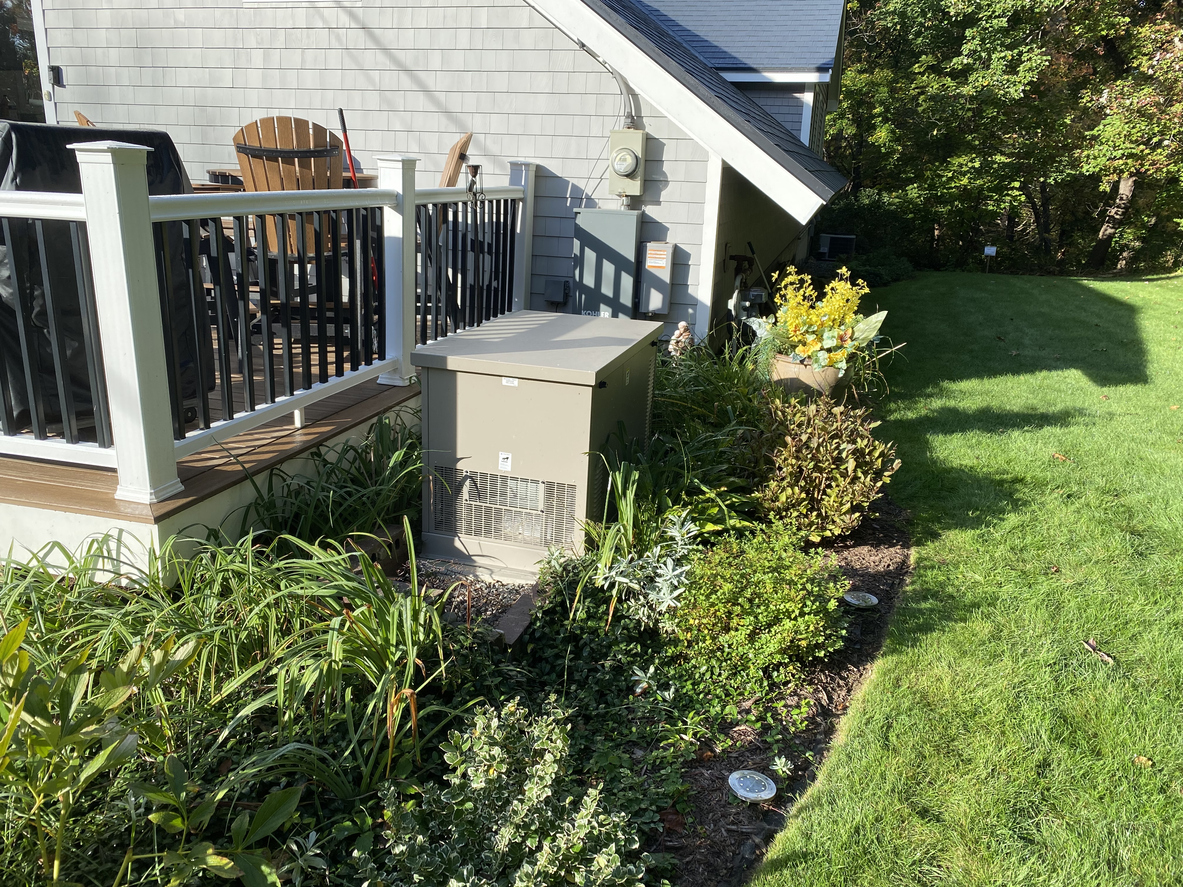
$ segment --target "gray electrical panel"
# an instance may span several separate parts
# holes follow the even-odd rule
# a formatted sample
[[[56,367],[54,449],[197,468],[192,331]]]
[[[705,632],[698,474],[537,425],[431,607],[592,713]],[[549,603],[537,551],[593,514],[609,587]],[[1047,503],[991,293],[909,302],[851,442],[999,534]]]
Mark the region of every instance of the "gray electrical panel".
[[[634,316],[637,275],[637,256],[640,239],[641,211],[628,210],[576,209],[575,214],[574,257],[575,295],[573,312],[586,316],[630,318]]]
[[[506,578],[532,573],[550,545],[579,549],[584,521],[602,519],[605,472],[601,452],[621,422],[627,436],[647,436],[660,323],[521,310],[417,348],[412,357],[422,388],[424,468],[424,551],[426,556],[461,561]]]

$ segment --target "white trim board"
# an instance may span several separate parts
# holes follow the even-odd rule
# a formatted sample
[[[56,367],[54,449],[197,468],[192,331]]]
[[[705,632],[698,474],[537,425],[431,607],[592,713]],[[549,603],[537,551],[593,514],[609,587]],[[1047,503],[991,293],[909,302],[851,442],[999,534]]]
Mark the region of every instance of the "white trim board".
[[[47,123],[57,124],[56,97],[55,90],[50,81],[50,67],[49,48],[44,9],[44,0],[31,0],[31,13],[34,29],[34,34],[41,87],[44,115]]]
[[[726,80],[733,83],[763,83],[786,84],[813,83],[829,83],[831,79],[831,71],[737,71],[719,70],[718,73]]]
[[[704,341],[710,330],[719,246],[719,221],[722,186],[723,159],[712,151],[708,156],[701,249],[699,260],[698,304],[693,333],[696,341]]]
[[[808,146],[810,145],[811,132],[815,95],[813,89],[800,94],[803,104],[802,111],[800,135],[799,136],[802,142]],[[804,225],[808,220],[803,220]]]
[[[619,31],[581,0],[525,0],[577,45],[587,45],[622,74],[630,84],[665,116],[711,152],[718,155],[751,182],[757,182],[764,193],[803,225],[826,203],[822,198],[742,133],[728,120],[630,41]]]

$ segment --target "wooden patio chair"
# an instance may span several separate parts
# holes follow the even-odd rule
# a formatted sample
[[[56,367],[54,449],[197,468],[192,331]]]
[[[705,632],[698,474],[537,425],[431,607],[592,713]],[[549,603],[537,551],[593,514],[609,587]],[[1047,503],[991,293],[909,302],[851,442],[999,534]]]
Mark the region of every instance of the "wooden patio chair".
[[[472,139],[472,132],[468,132],[462,136],[451,148],[447,157],[440,181],[440,187],[447,188],[455,187],[467,159],[467,152]]]
[[[245,190],[249,192],[339,189],[343,186],[343,145],[340,138],[320,125],[301,118],[283,116],[259,119],[242,127],[233,138]],[[288,226],[287,251],[290,256],[297,254],[296,225]],[[312,252],[314,242],[312,221],[305,220],[305,245],[308,252]],[[278,247],[278,240],[273,219],[268,221],[267,240],[269,247]]]
[[[84,127],[92,127],[96,125],[92,121],[79,111],[75,110],[73,113],[79,126]]]

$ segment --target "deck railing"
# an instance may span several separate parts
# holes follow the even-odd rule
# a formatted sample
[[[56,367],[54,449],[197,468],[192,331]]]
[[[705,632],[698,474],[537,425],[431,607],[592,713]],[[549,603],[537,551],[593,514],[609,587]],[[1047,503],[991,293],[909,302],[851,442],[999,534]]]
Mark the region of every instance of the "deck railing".
[[[477,325],[513,310],[512,282],[515,278],[516,238],[522,188],[510,186],[471,191],[465,188],[435,189],[416,193],[417,264],[417,341],[422,344]]]
[[[4,451],[13,455],[61,457],[86,465],[115,466],[102,354],[94,306],[93,286],[82,196],[70,194],[29,194],[16,192],[7,196],[0,222],[0,435]]]
[[[151,503],[179,493],[176,460],[291,412],[300,422],[305,406],[369,380],[404,386],[411,378],[410,353],[418,342],[455,332],[524,305],[528,286],[534,164],[513,162],[510,187],[490,188],[485,201],[462,201],[463,189],[416,192],[414,158],[379,157],[379,189],[148,197],[144,147],[110,142],[74,145],[82,175],[83,195],[0,192],[0,223],[6,244],[19,244],[26,228],[42,266],[38,296],[45,304],[44,321],[26,306],[29,273],[15,249],[0,257],[0,285],[6,268],[15,287],[13,324],[0,312],[0,337],[9,326],[20,343],[21,365],[13,371],[4,339],[6,392],[0,400],[0,454],[118,468],[118,498]],[[69,374],[79,381],[60,322],[61,278],[72,268],[79,320],[74,355],[93,400],[73,397]],[[445,256],[420,234],[419,218],[468,247]],[[15,414],[8,389],[15,385],[34,406],[36,421]],[[52,355],[53,373],[29,381],[43,353]],[[56,247],[72,260],[51,271],[46,258]],[[46,404],[63,404],[60,428]]]

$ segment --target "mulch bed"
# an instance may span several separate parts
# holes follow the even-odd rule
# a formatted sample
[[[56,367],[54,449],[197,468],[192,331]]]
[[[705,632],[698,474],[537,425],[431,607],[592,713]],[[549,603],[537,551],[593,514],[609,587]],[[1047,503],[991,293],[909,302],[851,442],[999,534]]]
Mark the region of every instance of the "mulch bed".
[[[795,742],[782,743],[777,753],[787,759],[793,770],[787,780],[769,769],[774,755],[764,738],[749,726],[738,727],[729,734],[732,745],[723,753],[704,747],[686,774],[693,810],[687,818],[671,810],[663,814],[664,834],[651,851],[668,852],[676,856],[678,887],[737,887],[744,882],[782,826],[793,803],[807,788],[826,755],[840,719],[880,651],[894,606],[911,570],[911,548],[905,512],[883,497],[876,503],[878,518],[865,521],[855,533],[828,548],[855,590],[868,592],[880,599],[877,607],[865,610],[853,608],[845,646],[832,657],[807,675],[802,687],[788,697],[792,708],[806,698],[811,702],[806,728],[794,736]],[[737,769],[755,769],[774,779],[780,793],[768,804],[745,804],[731,795],[726,778]]]

